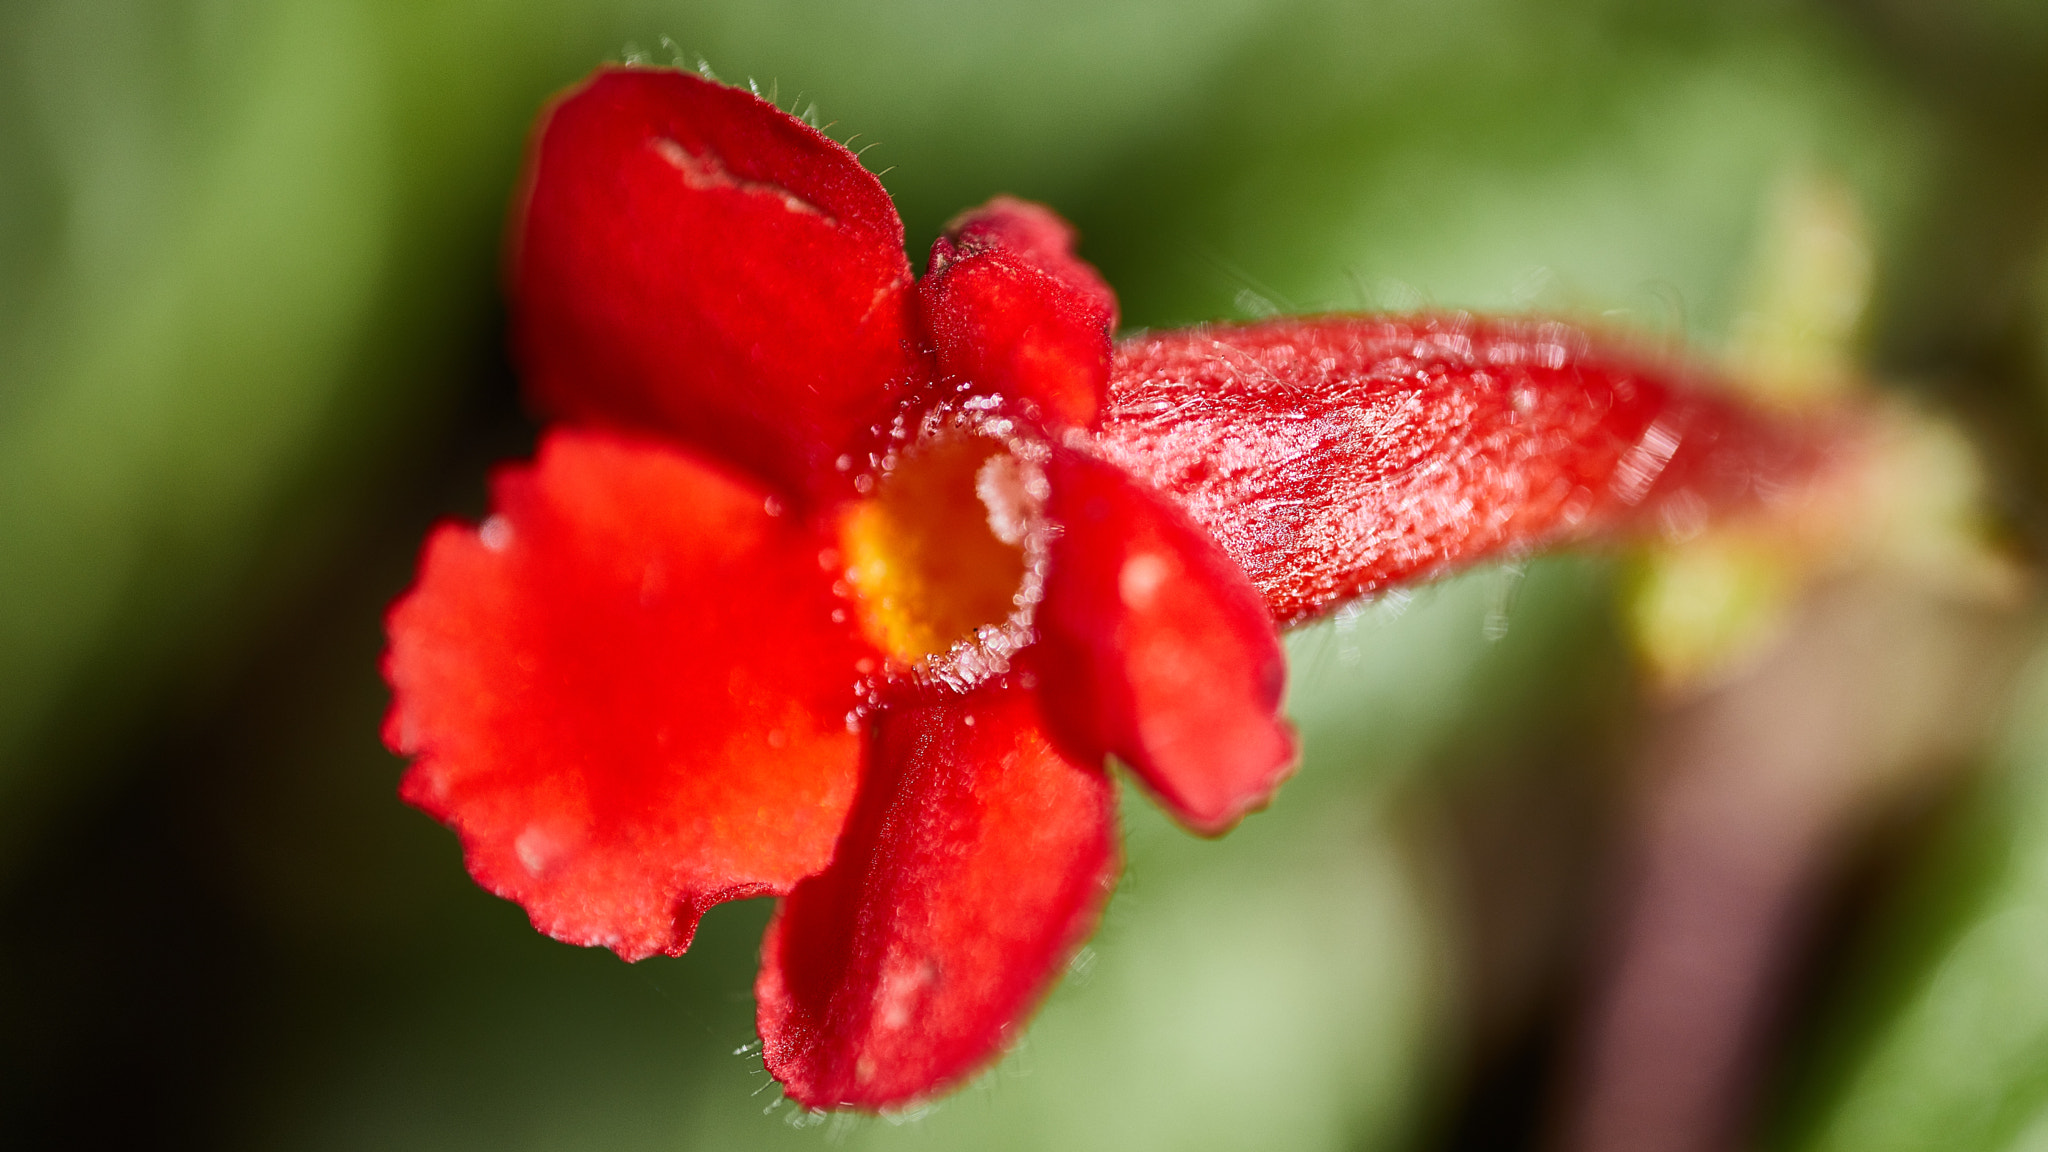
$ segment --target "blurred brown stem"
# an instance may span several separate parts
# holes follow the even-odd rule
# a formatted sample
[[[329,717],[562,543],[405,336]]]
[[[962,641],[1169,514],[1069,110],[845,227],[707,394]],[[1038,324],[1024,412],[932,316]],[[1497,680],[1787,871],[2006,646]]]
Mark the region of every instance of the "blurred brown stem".
[[[1768,654],[1733,679],[1670,705],[1654,723],[1646,747],[1636,838],[1623,871],[1608,967],[1594,994],[1563,1144],[1576,1152],[1717,1152],[1742,1145],[1784,987],[1803,950],[1812,910],[1843,849],[1876,812],[1927,781],[1929,770],[1958,760],[1986,728],[2017,649],[1997,613],[1947,603],[1905,583],[1864,576],[1819,590]]]

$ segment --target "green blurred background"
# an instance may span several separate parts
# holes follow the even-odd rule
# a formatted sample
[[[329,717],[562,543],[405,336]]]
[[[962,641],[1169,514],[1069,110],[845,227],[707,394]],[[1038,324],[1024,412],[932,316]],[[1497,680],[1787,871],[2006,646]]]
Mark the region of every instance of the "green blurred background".
[[[1963,419],[1988,454],[2003,518],[2023,550],[2048,540],[2048,8],[2034,0],[1638,0],[1060,0],[1038,5],[800,0],[0,0],[0,1142],[10,1147],[656,1149],[781,1147],[1151,1149],[1534,1148],[1549,1129],[1624,814],[1630,752],[1647,712],[1616,613],[1612,562],[1585,556],[1490,570],[1353,610],[1295,637],[1293,703],[1308,759],[1274,807],[1219,843],[1185,837],[1132,796],[1128,875],[1101,931],[1014,1053],[992,1074],[915,1119],[814,1121],[780,1102],[748,1047],[760,902],[714,911],[691,956],[632,965],[547,941],[465,878],[453,838],[394,799],[400,764],[380,748],[379,619],[433,517],[479,512],[486,468],[533,443],[504,354],[496,255],[511,182],[540,102],[606,59],[682,60],[808,103],[871,149],[920,253],[950,214],[1002,191],[1047,201],[1076,222],[1135,326],[1329,308],[1536,308],[1599,316],[1711,354],[1725,343],[1754,277],[1774,188],[1817,172],[1850,188],[1868,224],[1878,279],[1862,357],[1874,373]],[[1848,869],[1763,1063],[1762,1139],[1781,1148],[2048,1148],[2048,671],[2034,672],[1996,745],[1899,819]]]

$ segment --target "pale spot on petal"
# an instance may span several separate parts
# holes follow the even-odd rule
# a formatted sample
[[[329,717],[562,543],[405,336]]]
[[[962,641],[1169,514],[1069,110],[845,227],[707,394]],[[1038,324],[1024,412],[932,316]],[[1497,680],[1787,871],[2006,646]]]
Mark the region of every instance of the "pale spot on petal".
[[[1154,553],[1138,553],[1127,559],[1120,570],[1118,580],[1119,594],[1125,605],[1135,611],[1148,610],[1156,600],[1160,590],[1172,574],[1172,566],[1166,558]]]

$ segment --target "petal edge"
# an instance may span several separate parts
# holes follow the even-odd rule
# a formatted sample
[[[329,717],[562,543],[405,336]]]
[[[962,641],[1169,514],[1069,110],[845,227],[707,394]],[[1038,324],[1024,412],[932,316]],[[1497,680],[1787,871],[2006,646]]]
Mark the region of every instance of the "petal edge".
[[[616,68],[602,70],[550,108],[535,139],[509,259],[516,349],[531,396],[547,411],[563,419],[674,436],[800,495],[840,495],[851,478],[835,465],[839,455],[863,452],[874,428],[929,379],[929,366],[915,349],[910,269],[902,248],[902,226],[883,187],[844,147],[750,93],[668,69]]]
[[[545,438],[535,464],[502,470],[493,481],[493,515],[479,528],[445,523],[429,537],[416,584],[389,611],[385,674],[395,693],[384,734],[393,751],[413,758],[401,795],[459,832],[471,874],[487,889],[523,905],[539,930],[571,943],[608,946],[627,959],[685,950],[701,912],[721,900],[782,891],[826,864],[855,789],[860,744],[844,718],[854,703],[853,664],[865,650],[841,621],[810,530],[767,511],[765,492],[672,449],[600,433],[556,431]]]
[[[1114,786],[1100,771],[1066,761],[1042,734],[1036,701],[1028,690],[997,684],[959,698],[887,710],[874,720],[871,767],[831,868],[802,882],[783,902],[767,934],[756,992],[765,1063],[791,1097],[810,1107],[899,1108],[954,1085],[993,1061],[1097,921],[1118,871]]]
[[[1042,638],[1032,651],[1052,728],[1077,758],[1117,754],[1185,826],[1205,835],[1219,835],[1266,802],[1295,766],[1297,750],[1292,729],[1279,714],[1287,667],[1262,598],[1231,559],[1177,508],[1100,460],[1059,449],[1048,466],[1048,515],[1058,526],[1038,618]]]

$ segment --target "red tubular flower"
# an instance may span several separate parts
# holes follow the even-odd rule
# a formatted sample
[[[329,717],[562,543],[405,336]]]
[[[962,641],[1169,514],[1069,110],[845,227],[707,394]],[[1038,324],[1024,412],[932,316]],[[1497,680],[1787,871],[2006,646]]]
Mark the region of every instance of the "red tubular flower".
[[[1801,502],[1827,476],[1854,435],[1849,413],[1816,412],[1799,421],[1768,419],[1660,362],[1602,345],[1584,330],[1553,321],[1448,316],[1289,319],[1143,335],[1120,346],[1096,452],[1172,497],[1243,567],[1281,624],[1306,620],[1335,603],[1505,551],[1520,551],[1618,526],[1695,530],[1707,516]]]
[[[1774,464],[1770,439],[1738,414],[1595,359],[1571,331],[1436,321],[1313,320],[1145,337],[1114,350],[1115,298],[1048,210],[1003,198],[954,222],[914,282],[887,194],[845,149],[754,96],[682,72],[609,68],[551,108],[537,137],[511,247],[517,354],[535,402],[553,418],[534,461],[498,473],[486,521],[434,529],[415,584],[389,613],[387,744],[412,759],[402,795],[457,830],[478,883],[523,905],[542,932],[632,958],[684,951],[704,910],[721,900],[783,895],[763,948],[758,1015],[767,1066],[804,1105],[886,1108],[934,1094],[990,1061],[1095,922],[1117,874],[1112,754],[1190,829],[1214,835],[1264,803],[1295,761],[1294,737],[1279,712],[1284,666],[1274,626],[1404,575],[1591,525],[1658,499],[1727,502]]]

